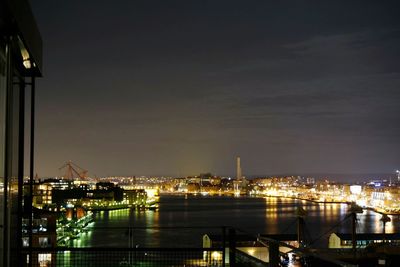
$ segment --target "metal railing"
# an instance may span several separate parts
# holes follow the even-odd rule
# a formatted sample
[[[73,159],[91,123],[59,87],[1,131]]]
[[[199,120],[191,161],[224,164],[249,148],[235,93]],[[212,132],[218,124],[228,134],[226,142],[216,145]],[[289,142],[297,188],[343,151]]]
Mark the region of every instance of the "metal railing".
[[[243,240],[243,236],[237,235],[237,229],[229,227],[165,227],[161,228],[131,227],[112,228],[121,239],[119,245],[82,247],[63,247],[29,248],[22,251],[21,266],[44,267],[60,266],[65,267],[81,267],[85,266],[100,267],[131,267],[135,266],[150,267],[227,267],[298,266],[350,266],[350,264],[319,255],[311,250],[298,248],[270,238],[246,233],[246,241]],[[141,236],[141,231],[150,230],[162,231],[169,243],[166,247],[165,242],[159,247],[145,247],[136,243]],[[220,235],[218,240],[213,240],[211,247],[204,247],[204,242],[201,246],[201,234],[216,233]],[[198,242],[180,242],[192,233],[191,240],[198,240]],[[94,232],[100,228],[93,228]],[[287,257],[290,252],[291,257]]]
[[[71,267],[129,267],[133,266],[152,267],[176,267],[180,266],[193,267],[220,267],[224,266],[223,262],[222,249],[184,248],[44,248],[36,249],[32,249],[32,261],[31,266],[36,267],[50,267],[54,266]],[[25,251],[25,259],[29,252]],[[29,266],[28,261],[23,266]]]
[[[247,252],[242,248],[238,248],[236,242],[236,229],[229,229],[229,249],[230,267],[263,267],[267,266],[271,267],[286,266],[314,266],[337,267],[341,266],[346,267],[353,267],[358,266],[334,258],[321,255],[314,249],[300,248],[293,246],[281,241],[276,240],[263,236],[254,236],[256,242],[253,243],[253,247],[247,248]],[[246,233],[243,229],[239,231]]]

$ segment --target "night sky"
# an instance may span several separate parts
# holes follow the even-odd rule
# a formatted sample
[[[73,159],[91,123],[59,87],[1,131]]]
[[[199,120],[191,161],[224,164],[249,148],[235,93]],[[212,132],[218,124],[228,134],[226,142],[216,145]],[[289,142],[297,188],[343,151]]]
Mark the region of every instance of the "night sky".
[[[235,157],[240,154],[244,175],[323,173],[393,173],[400,165],[400,4],[395,1],[188,1],[161,0],[157,1],[70,1],[30,1],[44,41],[44,77],[37,82],[36,172],[41,177],[63,174],[57,169],[68,159],[89,170],[89,175],[193,175],[208,171],[218,175],[233,175],[235,171]]]

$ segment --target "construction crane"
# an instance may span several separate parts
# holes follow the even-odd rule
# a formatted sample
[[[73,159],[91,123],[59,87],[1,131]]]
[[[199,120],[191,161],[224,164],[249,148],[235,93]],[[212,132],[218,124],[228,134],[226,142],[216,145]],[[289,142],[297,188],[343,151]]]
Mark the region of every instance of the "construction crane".
[[[65,169],[66,170],[65,173],[64,178],[70,180],[74,180],[75,178],[86,179],[87,177],[87,173],[88,171],[80,167],[74,163],[70,160],[64,164],[64,165],[59,168],[59,170]]]

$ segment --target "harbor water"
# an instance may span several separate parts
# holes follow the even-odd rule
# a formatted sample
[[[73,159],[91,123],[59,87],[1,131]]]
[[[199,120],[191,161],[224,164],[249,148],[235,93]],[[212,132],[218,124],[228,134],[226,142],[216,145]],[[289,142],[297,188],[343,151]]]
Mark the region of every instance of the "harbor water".
[[[202,247],[202,234],[222,234],[222,225],[236,228],[239,234],[243,233],[252,234],[296,234],[296,210],[299,205],[307,211],[305,219],[307,242],[313,246],[322,247],[327,247],[329,234],[333,232],[351,233],[351,221],[347,218],[349,208],[347,204],[326,203],[318,203],[286,198],[264,197],[245,197],[173,195],[161,195],[158,210],[133,210],[125,209],[109,211],[96,212],[94,216],[94,222],[89,225],[87,233],[82,233],[80,237],[70,242],[70,246],[79,247],[125,247],[129,246],[144,247]],[[362,214],[358,214],[357,233],[382,233],[381,214],[366,210]],[[400,230],[400,218],[396,216],[390,216],[392,221],[386,224],[386,233],[392,233]]]

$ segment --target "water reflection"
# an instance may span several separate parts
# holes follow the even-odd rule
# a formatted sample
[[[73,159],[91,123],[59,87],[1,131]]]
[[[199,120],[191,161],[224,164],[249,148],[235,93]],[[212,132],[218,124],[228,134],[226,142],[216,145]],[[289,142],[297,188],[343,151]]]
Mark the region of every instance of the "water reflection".
[[[316,203],[286,198],[276,198],[272,197],[260,198],[241,197],[237,198],[229,197],[179,196],[161,196],[160,201],[160,207],[158,211],[129,210],[129,209],[99,212],[95,216],[94,230],[85,234],[78,240],[73,240],[73,246],[124,246],[129,244],[128,227],[134,227],[132,236],[135,245],[161,247],[159,246],[182,245],[201,246],[201,238],[203,234],[208,233],[220,234],[221,229],[214,226],[232,226],[254,234],[296,233],[296,211],[298,206],[302,206],[307,212],[305,219],[307,229],[312,240],[320,237],[315,244],[323,247],[327,246],[328,235],[320,236],[324,233],[329,233],[333,231],[348,233],[351,231],[351,220],[347,219],[348,215],[348,208],[346,204],[333,204]],[[357,231],[365,233],[382,233],[381,215],[370,211],[358,215]],[[386,223],[386,232],[391,233],[399,230],[399,216],[390,216],[391,222]],[[192,226],[204,226],[200,229],[179,229],[179,227],[190,227]]]

